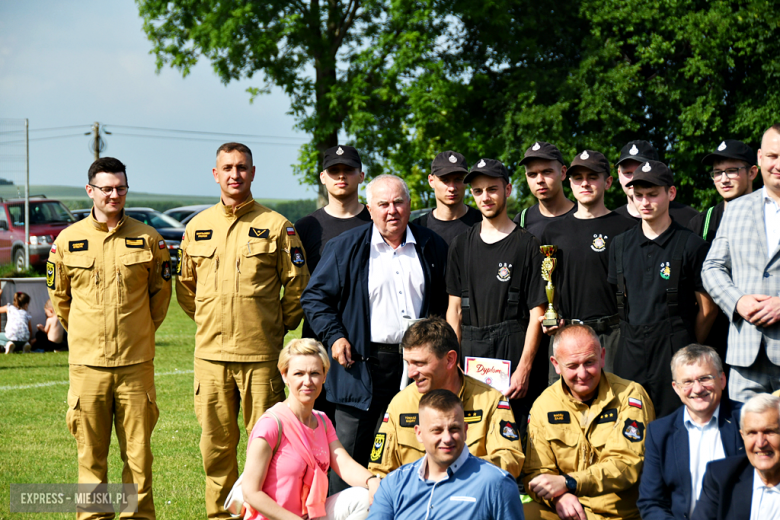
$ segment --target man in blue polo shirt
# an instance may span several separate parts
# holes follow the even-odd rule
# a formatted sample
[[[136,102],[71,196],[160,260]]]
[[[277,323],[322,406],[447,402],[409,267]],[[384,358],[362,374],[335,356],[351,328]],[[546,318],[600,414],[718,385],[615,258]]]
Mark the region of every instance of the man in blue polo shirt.
[[[414,428],[418,439],[425,448],[426,454],[418,461],[403,466],[388,475],[379,487],[370,510],[369,520],[385,520],[430,519],[442,520],[467,518],[471,520],[505,519],[524,520],[524,515],[515,480],[510,474],[488,462],[471,455],[465,445],[467,425],[464,419],[464,412],[460,399],[449,390],[439,389],[427,393],[421,398],[418,411],[419,423]]]

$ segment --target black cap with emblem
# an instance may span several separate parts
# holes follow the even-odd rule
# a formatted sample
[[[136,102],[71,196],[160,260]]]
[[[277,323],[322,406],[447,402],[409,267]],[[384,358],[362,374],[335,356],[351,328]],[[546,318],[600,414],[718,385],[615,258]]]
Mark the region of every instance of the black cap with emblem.
[[[437,155],[432,162],[431,167],[431,174],[438,176],[442,176],[453,173],[468,173],[468,166],[464,156],[458,152],[450,151],[444,151]]]
[[[701,162],[705,165],[710,165],[720,159],[735,159],[743,161],[751,166],[757,164],[757,157],[755,152],[749,146],[742,142],[737,140],[728,139],[721,142],[715,150],[704,157]]]
[[[480,175],[484,175],[497,178],[502,178],[509,184],[509,176],[508,171],[504,165],[499,160],[484,158],[478,161],[471,169],[464,179],[464,183],[470,183],[477,177]]]
[[[323,170],[338,164],[342,164],[362,170],[362,163],[359,155],[356,149],[353,147],[345,145],[338,145],[328,149],[324,153]]]
[[[627,160],[631,160],[639,162],[658,161],[659,157],[652,144],[644,140],[636,140],[628,142],[621,150],[620,156],[616,164],[616,166]]]
[[[599,152],[591,150],[585,150],[574,157],[568,170],[569,174],[585,169],[598,173],[603,173],[609,175],[609,163],[604,155]]]
[[[565,163],[562,155],[558,148],[551,144],[543,141],[537,141],[525,151],[524,157],[520,162],[521,165],[525,164],[530,161],[535,159],[550,160],[555,160],[565,165]]]
[[[659,161],[646,161],[634,171],[633,178],[625,186],[631,186],[639,182],[643,182],[651,185],[660,186],[673,186],[673,176],[669,168],[663,163]]]

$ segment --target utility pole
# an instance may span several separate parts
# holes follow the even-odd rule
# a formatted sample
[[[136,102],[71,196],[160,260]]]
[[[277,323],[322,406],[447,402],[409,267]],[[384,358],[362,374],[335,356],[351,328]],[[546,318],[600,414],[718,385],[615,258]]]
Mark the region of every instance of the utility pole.
[[[93,135],[94,143],[93,141],[94,159],[96,160],[100,158],[101,143],[100,132],[100,126],[99,122],[95,122],[93,126]]]

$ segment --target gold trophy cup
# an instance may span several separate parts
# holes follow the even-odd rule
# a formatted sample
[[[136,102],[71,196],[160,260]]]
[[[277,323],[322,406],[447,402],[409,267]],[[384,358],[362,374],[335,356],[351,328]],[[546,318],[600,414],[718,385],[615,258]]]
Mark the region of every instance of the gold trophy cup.
[[[546,327],[558,326],[559,322],[558,315],[554,309],[553,304],[554,294],[555,288],[552,283],[552,273],[556,267],[557,261],[553,256],[557,251],[557,246],[553,245],[541,245],[540,252],[545,255],[541,268],[542,272],[542,277],[547,283],[545,289],[548,302],[548,307],[544,315],[544,319],[541,323]]]

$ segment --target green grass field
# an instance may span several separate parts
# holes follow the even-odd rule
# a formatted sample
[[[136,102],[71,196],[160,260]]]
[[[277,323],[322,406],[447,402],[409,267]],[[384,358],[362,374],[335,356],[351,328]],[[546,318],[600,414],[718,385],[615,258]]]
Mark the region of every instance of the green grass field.
[[[0,400],[3,404],[0,425],[0,519],[74,518],[74,514],[10,514],[9,497],[11,483],[77,483],[77,445],[66,426],[68,366],[66,353],[0,355]],[[205,478],[198,446],[200,431],[193,409],[193,357],[195,326],[179,307],[174,294],[166,320],[158,331],[155,365],[157,394],[160,417],[152,437],[154,460],[154,493],[157,517],[163,519],[205,518],[204,491]],[[109,482],[121,483],[121,462],[117,441],[114,434],[109,459]],[[237,452],[241,470],[245,459],[246,436],[244,432]],[[286,341],[300,335],[300,328],[288,334]]]

